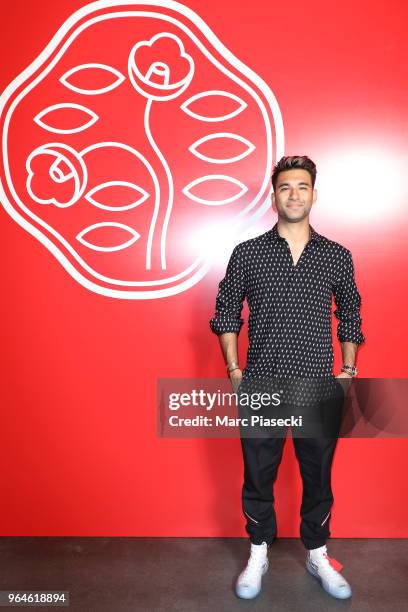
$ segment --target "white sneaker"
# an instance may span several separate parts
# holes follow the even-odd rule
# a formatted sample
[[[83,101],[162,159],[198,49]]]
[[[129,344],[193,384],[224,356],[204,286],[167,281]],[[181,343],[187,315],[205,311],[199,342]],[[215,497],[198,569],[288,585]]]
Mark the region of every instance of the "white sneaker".
[[[251,542],[251,549],[249,561],[246,567],[239,576],[236,583],[235,590],[237,596],[244,599],[250,599],[254,598],[260,593],[262,577],[267,571],[269,566],[267,555],[267,543],[263,541],[261,545],[256,545]]]
[[[321,585],[326,592],[335,598],[344,599],[351,597],[351,587],[345,579],[330,563],[330,559],[327,554],[327,549],[325,545],[321,547],[308,552],[306,563],[306,567],[309,572],[318,579]]]

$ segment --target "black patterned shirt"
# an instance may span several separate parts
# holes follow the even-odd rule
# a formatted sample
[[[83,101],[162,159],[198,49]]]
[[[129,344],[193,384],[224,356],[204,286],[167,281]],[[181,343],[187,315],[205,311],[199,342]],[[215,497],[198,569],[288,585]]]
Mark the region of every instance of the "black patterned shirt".
[[[360,345],[365,339],[361,331],[360,305],[362,301],[355,282],[352,255],[347,248],[319,234],[311,226],[311,237],[295,266],[287,240],[280,236],[276,224],[273,228],[259,236],[238,244],[232,252],[224,278],[219,284],[215,315],[210,321],[211,330],[218,335],[228,332],[239,333],[244,322],[241,316],[244,299],[247,299],[249,309],[248,330],[249,343],[246,366],[243,371],[243,378],[254,376],[297,378],[333,377],[332,312],[332,296],[335,302],[334,316],[338,319],[337,334],[339,342],[350,342]]]

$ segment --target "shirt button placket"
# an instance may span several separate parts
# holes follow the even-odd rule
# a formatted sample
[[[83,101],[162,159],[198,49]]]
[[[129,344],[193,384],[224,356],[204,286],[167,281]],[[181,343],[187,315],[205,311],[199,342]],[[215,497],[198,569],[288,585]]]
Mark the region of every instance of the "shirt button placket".
[[[295,269],[291,252],[287,241],[283,238],[283,243],[285,247],[289,261],[289,269],[287,281],[282,291],[282,295],[278,311],[279,322],[276,341],[275,363],[276,365],[276,374],[280,374],[279,368],[280,370],[281,360],[279,359],[281,348],[281,339],[285,331],[285,309],[287,309],[288,286],[291,281]]]

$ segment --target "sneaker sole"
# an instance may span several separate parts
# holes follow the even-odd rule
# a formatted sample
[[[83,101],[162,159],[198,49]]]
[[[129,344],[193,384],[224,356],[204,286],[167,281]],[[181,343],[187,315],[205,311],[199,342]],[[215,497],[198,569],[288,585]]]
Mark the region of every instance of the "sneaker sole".
[[[325,587],[323,582],[321,578],[310,565],[306,562],[306,568],[309,573],[318,581],[323,590],[331,596],[338,599],[346,599],[350,598],[352,594],[351,592],[343,595],[344,594],[334,594],[336,593],[330,591]]]
[[[235,589],[235,593],[238,598],[248,600],[256,598],[260,593],[262,588],[262,585],[259,590],[256,593],[252,594],[240,594],[237,589]],[[264,576],[268,570],[269,568],[269,562],[268,560],[262,572],[262,576]]]

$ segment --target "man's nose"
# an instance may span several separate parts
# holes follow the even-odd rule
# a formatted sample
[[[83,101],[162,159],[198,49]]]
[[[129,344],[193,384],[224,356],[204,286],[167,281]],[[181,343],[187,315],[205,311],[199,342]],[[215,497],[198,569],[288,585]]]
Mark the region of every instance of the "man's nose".
[[[290,190],[290,194],[289,196],[291,200],[297,200],[299,198],[299,194],[297,189],[295,188],[291,188]]]

